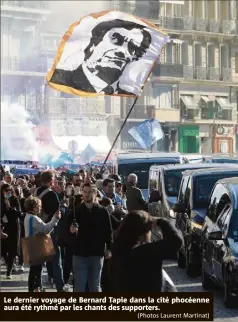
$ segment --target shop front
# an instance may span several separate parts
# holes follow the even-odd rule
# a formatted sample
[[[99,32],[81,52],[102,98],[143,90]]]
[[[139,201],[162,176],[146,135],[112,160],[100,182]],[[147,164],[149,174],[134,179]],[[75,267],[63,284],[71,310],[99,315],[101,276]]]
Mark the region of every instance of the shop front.
[[[191,125],[181,125],[183,126],[179,126],[178,133],[178,140],[179,152],[182,153],[199,153],[200,149],[200,147],[199,126]]]
[[[213,153],[232,154],[234,150],[235,126],[215,125],[213,128]]]

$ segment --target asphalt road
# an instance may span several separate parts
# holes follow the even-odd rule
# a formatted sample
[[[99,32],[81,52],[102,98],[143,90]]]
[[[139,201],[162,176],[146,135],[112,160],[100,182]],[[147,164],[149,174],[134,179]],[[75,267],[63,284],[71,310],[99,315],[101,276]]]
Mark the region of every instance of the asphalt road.
[[[184,269],[178,269],[176,261],[166,261],[164,264],[164,268],[169,275],[171,277],[179,292],[206,292],[202,287],[201,281],[201,277],[191,278],[188,277]],[[222,290],[216,290],[214,293],[214,320],[218,322],[224,321],[228,322],[233,322],[238,321],[238,309],[228,309],[224,306],[223,301],[223,294]]]
[[[174,282],[179,292],[184,292],[188,291],[195,292],[204,292],[204,291],[201,285],[201,281],[200,277],[194,278],[189,278],[186,274],[184,269],[178,269],[176,261],[166,261],[164,264],[164,268]],[[27,267],[23,274],[14,273],[12,280],[6,280],[5,275],[5,267],[1,265],[1,292],[27,292],[27,286],[28,270]],[[233,322],[238,321],[238,309],[228,309],[224,306],[223,301],[223,294],[221,290],[217,290],[214,294],[214,311],[215,321],[220,322],[224,321],[227,322]],[[56,290],[48,287],[46,287],[47,292],[53,292]],[[46,272],[44,269],[43,281],[46,280]]]

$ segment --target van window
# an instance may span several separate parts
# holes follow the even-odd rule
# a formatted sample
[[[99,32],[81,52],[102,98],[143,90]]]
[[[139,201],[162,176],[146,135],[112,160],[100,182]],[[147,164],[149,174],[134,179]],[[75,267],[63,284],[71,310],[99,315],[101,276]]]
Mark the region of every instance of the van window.
[[[185,194],[185,203],[184,201],[186,209],[189,209],[189,202],[191,190],[191,185],[192,181],[190,177],[188,183],[187,188]]]
[[[223,171],[225,172],[204,175],[204,177],[202,176],[197,177],[195,181],[193,194],[194,206],[196,208],[206,208],[208,207],[210,195],[213,188],[217,181],[223,178],[227,178],[237,176],[238,172],[237,171],[233,171],[229,172]]]
[[[220,209],[219,209],[221,206],[221,204],[217,210],[217,207],[220,203],[221,198],[225,193],[226,195],[227,191],[225,187],[221,184],[216,184],[212,193],[209,204],[207,214],[211,221],[215,223],[217,219],[220,214]]]
[[[180,189],[178,198],[178,202],[182,204],[183,203],[185,202],[185,194],[189,179],[188,175],[187,177],[186,175],[182,180]]]
[[[184,170],[180,169],[178,170],[168,170],[164,171],[165,190],[167,196],[176,197],[178,196],[178,194],[181,182],[182,176],[182,174]]]
[[[152,171],[154,170],[150,171],[149,186],[149,193],[151,193],[151,191],[156,190],[157,190],[157,186],[156,182],[157,176],[157,171]]]

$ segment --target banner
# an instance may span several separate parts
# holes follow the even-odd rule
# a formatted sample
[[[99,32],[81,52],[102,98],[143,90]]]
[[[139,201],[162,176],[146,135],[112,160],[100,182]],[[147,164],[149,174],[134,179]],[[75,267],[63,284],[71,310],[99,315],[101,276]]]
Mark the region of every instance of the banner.
[[[73,23],[63,37],[61,42],[52,68],[46,78],[50,87],[63,92],[80,96],[115,95],[123,96],[134,97],[140,94],[142,88],[146,82],[157,60],[164,45],[170,38],[156,26],[145,20],[124,12],[108,10],[103,12],[96,13],[83,17],[79,22]]]

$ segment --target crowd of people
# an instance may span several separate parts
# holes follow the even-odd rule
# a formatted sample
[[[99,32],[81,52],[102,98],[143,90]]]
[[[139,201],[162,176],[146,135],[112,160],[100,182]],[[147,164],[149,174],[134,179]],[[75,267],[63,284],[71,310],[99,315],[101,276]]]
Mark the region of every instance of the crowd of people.
[[[23,254],[21,244],[21,238],[39,233],[50,234],[54,247],[55,253],[52,259],[44,264],[30,265],[28,281],[28,292],[41,292],[45,290],[42,280],[42,268],[46,266],[48,277],[47,284],[54,285],[58,292],[66,292],[71,291],[71,282],[74,292],[129,291],[160,291],[162,283],[162,260],[169,258],[173,258],[183,243],[182,237],[171,223],[157,214],[153,216],[148,213],[148,203],[144,200],[141,190],[137,187],[138,177],[134,174],[129,174],[126,183],[122,183],[121,178],[116,174],[102,175],[98,169],[94,173],[81,170],[73,177],[64,172],[49,170],[42,171],[39,175],[23,175],[15,177],[9,172],[2,172],[1,191],[1,257],[6,266],[6,279],[11,279],[15,271],[24,272]],[[161,231],[161,239],[151,243],[151,230],[156,227]]]

